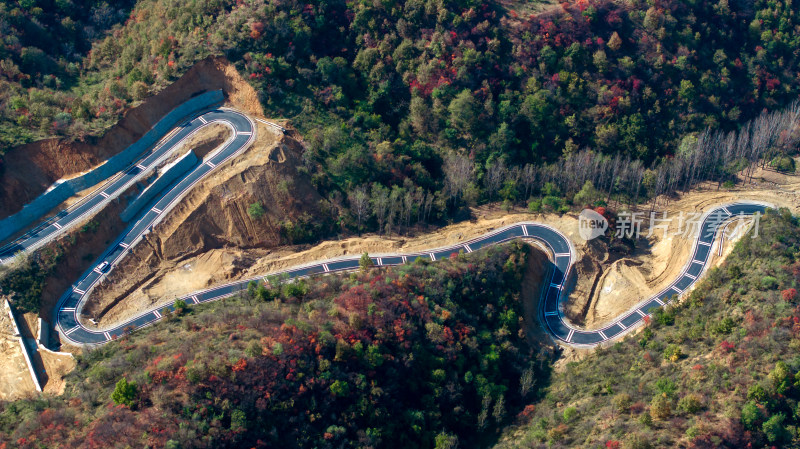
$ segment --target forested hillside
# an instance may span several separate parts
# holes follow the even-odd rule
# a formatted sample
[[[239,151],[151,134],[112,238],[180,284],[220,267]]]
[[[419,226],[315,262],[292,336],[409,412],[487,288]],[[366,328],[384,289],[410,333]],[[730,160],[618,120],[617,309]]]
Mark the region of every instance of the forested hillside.
[[[521,427],[507,434],[508,440],[496,448],[571,447],[643,449],[653,447],[727,448],[796,447],[800,439],[798,434],[800,389],[800,298],[797,293],[800,276],[800,223],[785,209],[762,218],[757,238],[750,234],[739,241],[722,266],[714,269],[680,306],[656,313],[643,331],[581,360],[567,364],[563,372],[553,374],[541,400],[530,404],[518,417]]]
[[[84,60],[94,42],[105,37],[108,29],[126,20],[135,2],[131,0],[109,2],[94,0],[1,0],[0,5],[0,108],[2,115],[0,122],[0,155],[10,147],[38,138],[53,135],[68,135],[78,139],[84,137],[88,131],[85,126],[87,121],[93,121],[88,108],[75,107],[73,100],[87,94],[79,82],[86,75]],[[112,124],[119,117],[110,117],[106,124]]]
[[[175,305],[184,312],[177,316],[165,312],[164,321],[81,355],[63,396],[0,403],[0,446],[7,448],[71,447],[86,448],[163,447],[171,448],[274,447],[318,448],[377,447],[454,447],[454,443],[490,445],[503,425],[511,421],[548,373],[546,358],[524,340],[520,288],[530,249],[526,244],[514,243],[433,263],[425,261],[390,269],[376,269],[287,283],[272,278],[270,288],[253,284],[246,295],[190,309],[183,302]]]
[[[25,44],[8,44],[0,69],[0,137],[5,150],[20,142],[51,135],[79,138],[104,130],[128,106],[164,87],[198,60],[212,54],[225,54],[258,90],[268,115],[289,117],[307,138],[306,166],[320,191],[340,209],[342,227],[400,231],[413,223],[455,216],[462,205],[494,200],[526,204],[531,196],[551,199],[530,204],[532,208],[564,209],[587,181],[593,183],[579,199],[639,201],[657,194],[688,188],[704,178],[730,184],[734,172],[795,149],[797,106],[779,115],[798,95],[800,52],[797,6],[775,0],[703,2],[663,1],[653,6],[646,2],[580,1],[546,8],[544,13],[524,17],[495,3],[413,0],[405,2],[280,2],[140,0],[127,18],[84,54],[78,44],[68,70],[52,56],[39,63],[26,63]],[[118,17],[89,6],[71,20],[70,9],[44,8],[46,2],[28,1],[30,9],[10,2],[0,22],[7,28],[15,16],[32,23],[93,21],[99,16]],[[347,210],[360,210],[369,199],[373,207],[356,216]],[[764,110],[777,111],[748,124]],[[83,32],[81,39],[97,35]]]

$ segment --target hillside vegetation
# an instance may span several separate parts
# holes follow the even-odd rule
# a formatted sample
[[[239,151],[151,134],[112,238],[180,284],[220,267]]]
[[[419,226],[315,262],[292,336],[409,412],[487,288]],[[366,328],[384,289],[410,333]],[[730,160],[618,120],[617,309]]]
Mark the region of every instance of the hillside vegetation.
[[[545,358],[525,343],[519,291],[530,247],[517,243],[433,263],[423,261],[392,269],[371,269],[349,275],[336,275],[289,283],[273,278],[270,289],[254,283],[244,296],[186,310],[185,304],[177,304],[183,315],[167,315],[161,323],[81,355],[63,396],[0,404],[0,439],[7,448],[73,447],[87,448],[162,447],[451,447],[455,444],[491,443],[498,429],[518,412],[526,397],[532,397],[534,384],[546,378]]]
[[[588,181],[592,187],[574,203],[618,200],[637,202],[654,195],[686,189],[705,179],[733,183],[733,173],[783,152],[795,152],[797,106],[785,117],[767,115],[747,126],[766,109],[779,111],[798,97],[798,5],[774,0],[703,2],[580,1],[547,8],[543,13],[522,17],[496,3],[423,0],[377,2],[278,2],[139,0],[124,23],[117,24],[84,55],[75,53],[74,76],[57,71],[58,63],[24,64],[22,50],[0,63],[0,137],[5,149],[24,141],[56,134],[78,139],[104,131],[130,105],[163,88],[201,58],[224,53],[257,90],[268,115],[289,117],[308,139],[305,164],[321,194],[338,205],[342,230],[404,231],[415,223],[463,216],[463,206],[493,200],[526,204],[533,196],[532,209],[564,209]],[[19,8],[12,10],[33,23],[46,20]],[[54,20],[69,21],[57,7]],[[28,83],[27,78],[57,81]]]
[[[643,331],[577,362],[568,363],[563,371],[554,373],[540,401],[530,403],[518,417],[522,425],[507,434],[507,440],[496,448],[533,447],[644,448],[653,447],[796,447],[799,441],[800,399],[800,298],[796,292],[800,278],[800,222],[784,210],[762,218],[758,236],[749,235],[740,240],[721,268],[714,268],[681,305],[656,313]]]
[[[94,42],[103,38],[111,27],[126,20],[135,2],[131,0],[108,2],[96,0],[1,0],[0,5],[0,108],[0,156],[10,147],[55,134],[82,137],[90,131],[84,127],[92,112],[79,101],[76,108],[75,99],[90,95],[81,84],[81,78],[85,76],[84,61]],[[105,125],[113,123],[118,117],[113,117]]]

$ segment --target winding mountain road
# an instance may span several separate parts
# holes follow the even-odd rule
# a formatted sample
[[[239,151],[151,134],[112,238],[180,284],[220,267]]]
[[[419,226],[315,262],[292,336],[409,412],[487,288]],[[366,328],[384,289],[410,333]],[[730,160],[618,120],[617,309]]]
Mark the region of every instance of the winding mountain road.
[[[75,344],[102,344],[133,330],[147,326],[161,319],[163,307],[147,311],[124,323],[110,328],[96,329],[84,325],[79,318],[82,309],[92,290],[167,212],[196,184],[220,165],[245,150],[255,139],[256,128],[252,119],[234,110],[221,108],[204,113],[181,125],[167,136],[165,140],[141,160],[102,186],[75,206],[58,214],[15,241],[0,249],[0,263],[7,263],[19,251],[30,251],[50,240],[68,228],[82,221],[109,199],[120,195],[137,175],[159,161],[198,130],[212,123],[221,123],[232,128],[232,135],[223,145],[154,200],[126,230],[60,299],[56,308],[56,327],[62,338]],[[539,315],[546,328],[559,343],[573,346],[590,347],[618,338],[639,325],[656,309],[691,287],[708,266],[717,232],[727,220],[739,216],[765,212],[769,205],[755,202],[737,202],[716,207],[705,214],[693,247],[692,255],[677,278],[666,288],[654,296],[645,299],[601,329],[587,330],[573,326],[563,314],[563,303],[567,300],[572,266],[577,254],[572,242],[556,229],[543,224],[527,222],[513,224],[456,245],[408,254],[388,254],[371,257],[375,266],[389,266],[412,262],[419,258],[437,260],[449,257],[462,251],[469,252],[518,238],[540,241],[549,251],[552,263],[551,277],[540,302]],[[359,267],[359,255],[317,262],[270,274],[294,279],[313,275],[353,270]],[[189,294],[182,299],[191,305],[208,302],[236,294],[246,289],[249,282],[267,277],[258,277],[234,282]]]

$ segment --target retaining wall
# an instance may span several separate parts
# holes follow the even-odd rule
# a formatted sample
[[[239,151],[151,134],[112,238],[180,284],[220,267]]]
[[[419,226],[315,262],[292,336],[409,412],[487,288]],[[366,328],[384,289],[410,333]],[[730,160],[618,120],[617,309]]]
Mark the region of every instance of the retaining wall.
[[[24,357],[36,389],[38,392],[42,392],[42,389],[40,381],[33,364],[33,354],[31,354],[28,345],[25,344],[25,338],[21,333],[17,320],[7,299],[5,301],[5,305],[8,311],[9,317],[10,317],[14,328],[14,332],[18,337]]]
[[[199,160],[193,151],[190,150],[183,156],[171,164],[165,167],[159,177],[149,185],[142,192],[120,215],[123,221],[127,222],[131,219],[147,204],[154,199],[155,196],[186,173],[198,165]]]
[[[22,208],[19,212],[4,219],[0,220],[0,241],[4,240],[23,229],[72,196],[113,176],[130,165],[141,156],[144,152],[152,147],[181,120],[191,115],[222,102],[224,98],[222,90],[210,91],[192,98],[171,111],[155,124],[144,136],[124,150],[109,159],[103,164],[92,171],[71,179],[59,182],[53,187]]]

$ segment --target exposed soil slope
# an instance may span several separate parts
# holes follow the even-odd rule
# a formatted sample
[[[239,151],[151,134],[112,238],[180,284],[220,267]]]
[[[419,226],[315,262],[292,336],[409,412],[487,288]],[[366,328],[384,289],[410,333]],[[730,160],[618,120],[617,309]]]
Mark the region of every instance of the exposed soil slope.
[[[101,137],[88,139],[84,142],[74,142],[58,139],[48,139],[17,147],[5,154],[3,170],[0,174],[0,218],[13,214],[42,193],[58,179],[71,177],[91,169],[122,150],[137,140],[168,112],[198,93],[216,89],[224,89],[228,103],[248,113],[263,116],[263,112],[254,90],[238,74],[235,69],[223,58],[209,58],[196,64],[185,75],[156,95],[147,99],[137,106],[125,112],[122,120]]]
[[[117,320],[160,302],[169,302],[179,295],[225,281],[246,270],[255,261],[243,256],[246,251],[259,248],[267,250],[281,244],[281,223],[292,220],[304,213],[319,215],[320,197],[307,176],[298,174],[296,167],[300,162],[302,148],[299,142],[259,123],[257,141],[239,157],[221,167],[191,191],[124,261],[94,292],[84,311],[105,324],[110,320]],[[247,211],[254,202],[263,205],[264,217],[253,218]],[[221,256],[214,252],[220,249],[226,249]]]
[[[535,342],[547,345],[552,343],[552,340],[542,327],[538,319],[538,312],[543,293],[544,293],[543,287],[548,284],[551,266],[551,262],[547,253],[535,244],[532,244],[533,249],[528,256],[527,264],[522,286],[522,296],[524,311],[524,317],[526,336],[531,343]]]
[[[627,310],[644,298],[654,294],[667,286],[679,273],[689,258],[692,245],[691,240],[678,236],[664,236],[663,230],[655,230],[652,236],[640,242],[632,254],[609,263],[607,254],[594,251],[585,251],[584,260],[579,263],[577,285],[571,296],[565,312],[572,321],[590,328],[602,327],[614,317]],[[701,212],[715,205],[740,200],[766,201],[782,207],[787,207],[797,214],[800,210],[800,204],[797,192],[789,191],[800,185],[800,177],[780,175],[789,187],[786,191],[747,187],[726,191],[716,190],[716,186],[707,185],[704,189],[691,192],[656,210],[667,211],[669,217],[676,217],[681,213]],[[723,259],[730,243],[728,239],[721,258],[715,252],[711,262],[716,265]],[[676,233],[678,221],[672,219],[668,233]]]
[[[0,400],[12,400],[30,396],[36,393],[35,386],[29,372],[18,338],[14,335],[13,326],[4,301],[0,305],[0,360],[2,360],[2,369],[0,369]]]
[[[620,251],[597,240],[586,242],[578,235],[576,215],[535,214],[484,207],[475,210],[476,220],[448,226],[431,233],[412,237],[371,235],[321,243],[313,247],[280,246],[270,219],[265,219],[256,226],[246,213],[247,204],[257,199],[268,201],[268,196],[256,196],[255,191],[262,190],[264,194],[276,194],[264,189],[267,174],[241,182],[227,173],[212,177],[210,188],[202,187],[183,202],[184,207],[156,229],[147,247],[142,243],[135,253],[140,260],[131,261],[111,275],[108,283],[96,291],[89,311],[100,318],[103,326],[133,317],[146,308],[171,303],[177,296],[232,280],[255,276],[322,259],[364,253],[408,252],[452,244],[475,237],[504,225],[526,220],[547,223],[559,229],[575,242],[578,252],[574,287],[565,311],[574,323],[591,328],[600,327],[647,296],[655,293],[676,277],[689,257],[691,241],[678,237],[663,239],[659,230],[646,241],[639,241],[636,250],[621,256]],[[670,216],[683,212],[701,211],[719,203],[747,199],[769,201],[779,205],[797,208],[795,194],[763,189],[744,188],[731,191],[717,191],[715,187],[708,186],[704,190],[692,192],[665,207]],[[297,177],[290,193],[295,199],[306,198],[300,204],[310,205],[309,192],[300,188],[306,181]],[[269,210],[267,217],[281,216],[282,210]],[[240,163],[252,164],[252,151]],[[231,182],[227,194],[221,178]],[[244,172],[254,174],[255,166]]]

